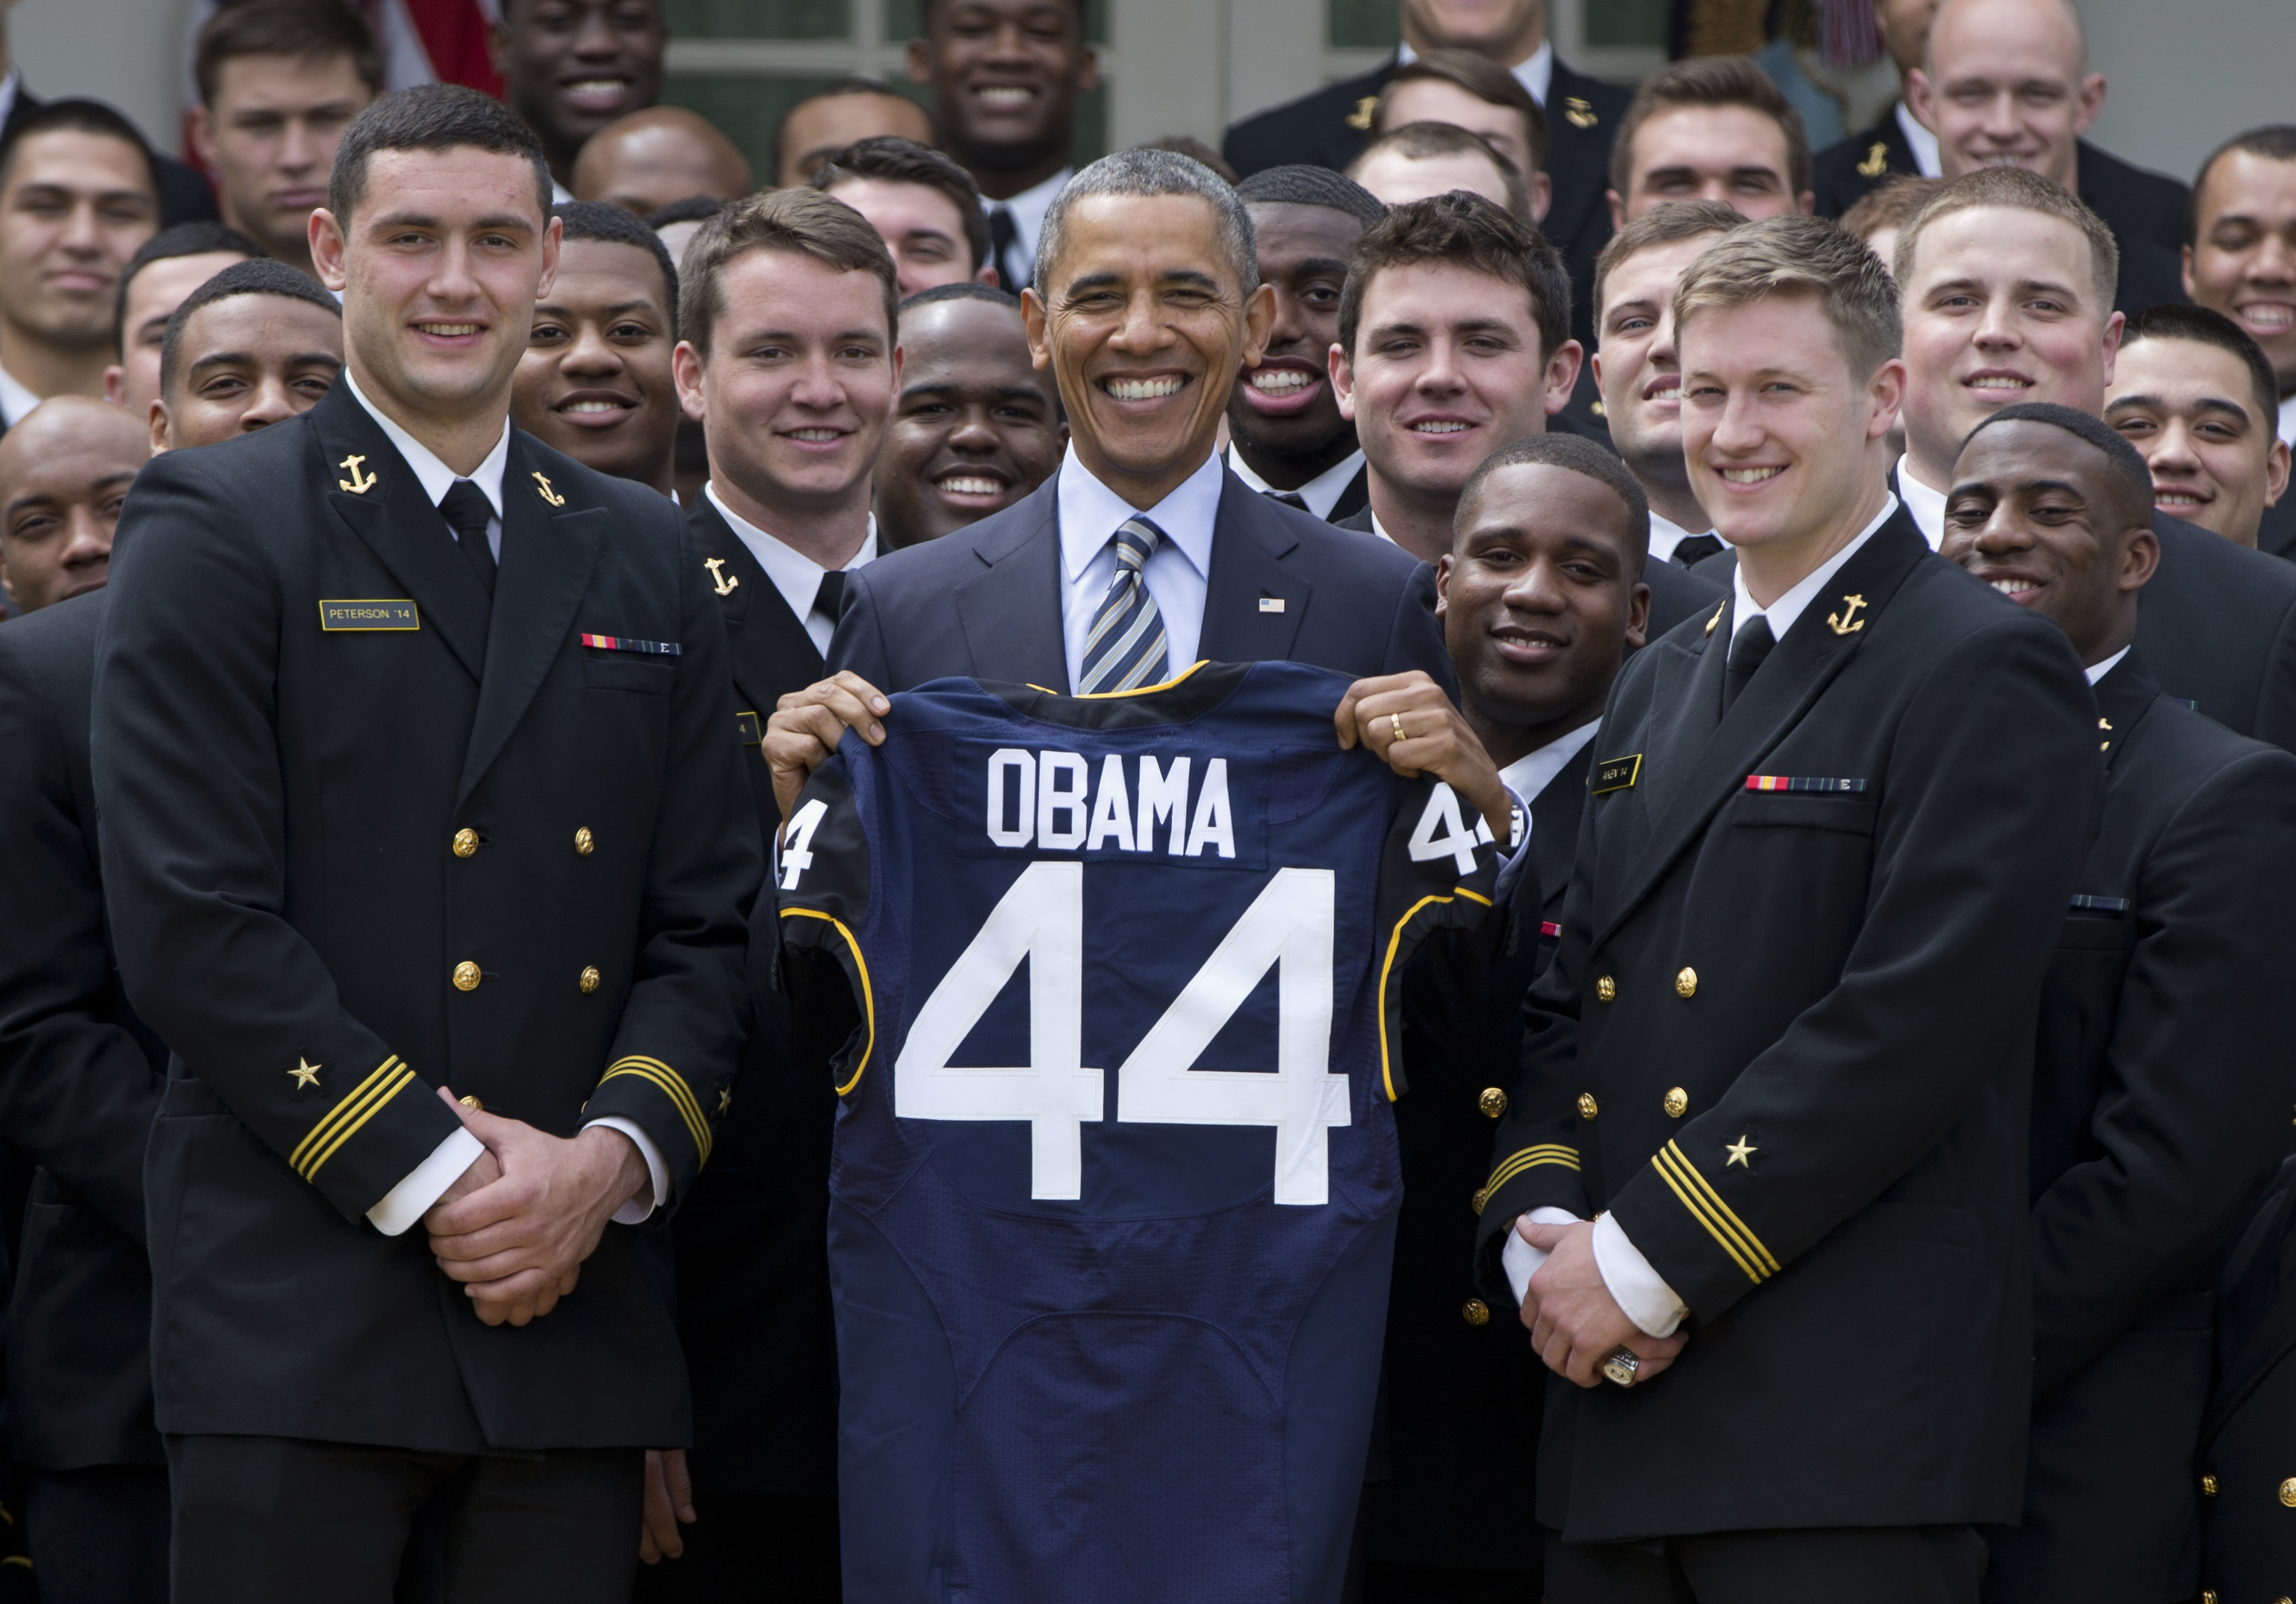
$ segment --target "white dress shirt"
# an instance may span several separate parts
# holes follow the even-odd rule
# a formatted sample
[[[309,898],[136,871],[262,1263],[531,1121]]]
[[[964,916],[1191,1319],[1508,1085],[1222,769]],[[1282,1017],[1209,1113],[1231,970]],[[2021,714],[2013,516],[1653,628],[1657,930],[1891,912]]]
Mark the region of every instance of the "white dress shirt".
[[[1597,1269],[1614,1301],[1639,1329],[1653,1338],[1671,1336],[1688,1309],[1607,1212],[1596,1218],[1592,1246]],[[1740,569],[1734,575],[1733,637],[1755,617],[1766,617],[1776,639],[1782,641],[1803,611],[1893,514],[1898,503],[1890,496],[1879,514],[1843,548],[1765,609],[1755,606]],[[1502,1251],[1502,1263],[1519,1305],[1527,1294],[1529,1282],[1548,1255],[1511,1231]],[[1526,1217],[1534,1224],[1574,1224],[1578,1217],[1552,1205],[1531,1210]],[[2100,666],[2100,674],[2119,660],[2117,656]]]
[[[2280,440],[2296,448],[2296,394],[2283,399],[2279,407],[2277,433]]]
[[[12,428],[21,422],[22,418],[39,404],[42,399],[25,387],[4,368],[0,368],[0,419],[4,419],[6,426]]]
[[[371,1222],[385,1236],[397,1236],[412,1228],[486,1149],[466,1129],[457,1129],[366,1213]],[[348,367],[342,376],[354,398],[389,437],[435,507],[462,477],[366,398]],[[584,1125],[603,1125],[627,1135],[645,1161],[652,1189],[650,1201],[627,1200],[612,1217],[620,1223],[644,1222],[668,1197],[667,1167],[654,1141],[633,1122],[619,1116],[604,1116]],[[495,513],[488,526],[488,545],[499,562],[503,492],[510,426],[506,414],[500,439],[467,480],[480,489]],[[441,519],[440,536],[451,541],[456,535]]]
[[[1059,468],[1056,500],[1060,538],[1063,638],[1070,691],[1075,693],[1092,621],[1118,571],[1112,539],[1127,520],[1145,516],[1164,536],[1143,568],[1143,580],[1157,605],[1166,632],[1168,672],[1177,673],[1197,660],[1215,525],[1225,470],[1217,452],[1154,507],[1142,513],[1101,482],[1080,462],[1071,443]]]
[[[1689,531],[1652,510],[1650,514],[1649,558],[1658,562],[1670,562],[1676,548],[1683,539],[1713,533],[1711,527],[1703,531]]]
[[[1901,99],[1895,107],[1895,117],[1922,177],[1937,180],[1943,176],[1939,137],[1917,120]]]
[[[1594,739],[1601,722],[1595,718],[1500,769],[1501,780],[1527,808],[1567,765]]]
[[[1538,49],[1511,70],[1533,98],[1544,108],[1551,88],[1554,55],[1551,41],[1543,41]],[[1406,43],[1398,45],[1397,67],[1406,66],[1417,57],[1410,45]]]
[[[1318,519],[1329,520],[1332,509],[1365,465],[1365,456],[1359,448],[1341,462],[1290,492],[1297,495],[1306,503],[1307,510]],[[1248,489],[1261,494],[1278,493],[1250,466],[1240,451],[1231,449],[1227,457],[1227,466]]]
[[[2100,662],[2085,669],[2085,674],[2088,684],[2094,687],[2120,663],[2134,646],[2124,647]]]
[[[1910,456],[1900,456],[1895,476],[1898,489],[1911,517],[1933,551],[1941,547],[1948,497],[1945,491],[1933,489],[1917,478],[1910,467]]]
[[[999,206],[1008,210],[1013,220],[1018,254],[1033,268],[1044,219],[1052,203],[1076,170],[1067,166],[1046,180],[1004,201],[994,201],[983,195],[981,202],[984,213],[993,213]],[[1017,295],[1023,284],[1004,286]]]
[[[734,514],[716,493],[713,483],[705,483],[703,494],[756,559],[824,658],[834,633],[834,621],[816,614],[814,608],[824,576],[829,571],[785,543]],[[877,525],[872,512],[864,541],[853,559],[841,571],[849,572],[865,565],[877,555]]]

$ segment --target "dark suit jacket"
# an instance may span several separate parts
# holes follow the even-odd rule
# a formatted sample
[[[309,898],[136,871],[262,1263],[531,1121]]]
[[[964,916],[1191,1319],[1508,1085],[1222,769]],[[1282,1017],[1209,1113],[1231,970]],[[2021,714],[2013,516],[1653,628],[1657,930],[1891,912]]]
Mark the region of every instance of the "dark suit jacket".
[[[1595,259],[1612,232],[1607,197],[1611,138],[1631,97],[1628,91],[1576,72],[1557,59],[1545,110],[1549,140],[1546,163],[1554,200],[1541,228],[1570,262],[1574,300],[1572,324],[1575,334],[1591,349],[1591,320],[1587,311]],[[1376,70],[1240,121],[1227,131],[1222,150],[1229,162],[1246,177],[1273,166],[1298,163],[1344,169],[1366,144],[1370,108],[1397,68],[1392,60]]]
[[[2284,1160],[2269,1192],[2227,1259],[2218,1296],[2216,1343],[2217,1372],[2202,1431],[2200,1463],[2202,1559],[2200,1583],[2226,1604],[2272,1600],[2296,1590],[2296,1523],[2280,1493],[2290,1473],[2289,1444],[2296,1435],[2296,1156]]]
[[[2257,548],[2267,555],[2284,559],[2296,559],[2296,487],[2284,495],[2279,503],[2265,511],[2259,527]]]
[[[1729,609],[1679,629],[1629,660],[1609,699],[1556,958],[1535,985],[1480,1231],[1478,1269],[1490,1302],[1512,1302],[1498,1252],[1514,1219],[1546,1204],[1590,1218],[1604,1208],[1689,1309],[1689,1347],[1648,1387],[1550,1390],[1538,1477],[1539,1518],[1574,1542],[1785,1526],[1900,1526],[2016,1518],[2031,1370],[2024,1166],[2036,995],[2095,820],[2100,791],[2095,704],[2062,634],[1937,558],[1900,509],[1812,601],[1726,715],[1721,709]]]
[[[1541,1566],[1540,1533],[1527,1515],[1535,1489],[1534,1465],[1545,1371],[1527,1360],[1520,1325],[1506,1304],[1482,1305],[1467,1270],[1493,1126],[1521,1047],[1522,996],[1554,950],[1586,801],[1590,745],[1579,751],[1531,801],[1531,856],[1499,912],[1474,929],[1431,936],[1405,977],[1403,1053],[1411,1091],[1395,1106],[1405,1183],[1387,1324],[1381,1418],[1386,1463],[1364,1491],[1370,1559],[1378,1564],[1536,1572]]]
[[[0,631],[0,895],[12,936],[0,964],[0,1129],[13,1153],[37,1166],[20,1239],[6,1359],[10,1425],[17,1461],[49,1469],[165,1462],[152,1418],[149,1334],[152,1288],[144,1246],[144,1151],[160,1099],[166,1052],[121,994],[104,916],[89,747],[91,683],[104,591],[39,610]]]
[[[2044,981],[2033,1094],[2030,1171],[2035,1257],[2035,1407],[2022,1526],[1994,1531],[1984,1596],[2008,1604],[2068,1604],[2103,1597],[2192,1598],[2199,1593],[2196,1452],[2212,1366],[2214,1268],[2284,1151],[2296,1079],[2286,1049],[2296,1034],[2296,991],[2278,983],[2280,954],[2296,950],[2296,758],[2233,734],[2164,695],[2134,650],[2096,686],[2107,777],[2103,818]]]
[[[656,1143],[680,1201],[704,1163],[750,1018],[742,913],[762,877],[716,599],[676,509],[644,487],[602,476],[513,431],[509,442],[497,594],[493,607],[414,474],[345,383],[301,416],[220,445],[154,458],[130,493],[119,526],[96,675],[94,764],[111,920],[127,993],[174,1052],[146,1165],[158,1421],[163,1432],[280,1435],[441,1451],[684,1444],[689,1428],[685,1377],[673,1324],[666,1231],[609,1226],[574,1295],[527,1328],[486,1328],[430,1256],[420,1228],[386,1238],[362,1216],[459,1127],[436,1085],[562,1137],[608,1114],[631,1120]]]
[[[1456,682],[1433,611],[1433,571],[1391,544],[1356,539],[1305,513],[1270,501],[1224,471],[1197,657],[1216,662],[1295,661],[1365,677],[1422,668],[1454,695]],[[851,670],[884,692],[898,692],[940,677],[959,676],[1065,687],[1069,682],[1062,626],[1057,473],[1021,502],[950,535],[897,552],[851,573],[828,662],[833,670]],[[1263,610],[1263,598],[1280,598],[1281,611]]]

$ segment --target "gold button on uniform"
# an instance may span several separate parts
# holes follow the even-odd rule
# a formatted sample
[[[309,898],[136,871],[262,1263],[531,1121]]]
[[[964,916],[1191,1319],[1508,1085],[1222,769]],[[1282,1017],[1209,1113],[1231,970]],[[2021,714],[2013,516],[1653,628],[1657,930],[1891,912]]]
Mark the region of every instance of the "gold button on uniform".
[[[2212,1474],[2204,1474],[2201,1479],[2201,1491],[2203,1496],[2213,1498],[2218,1494],[2218,1479]]]
[[[1477,1189],[1471,1200],[1472,1211],[1478,1217],[1484,1211],[1488,1199],[1488,1189]]]
[[[1606,1003],[1613,1001],[1617,993],[1616,983],[1611,976],[1606,975],[1597,978],[1595,988],[1595,994],[1598,1000]]]
[[[591,855],[594,849],[594,838],[589,827],[581,826],[574,834],[574,849],[578,856],[586,857]]]
[[[1462,1308],[1462,1315],[1467,1323],[1474,1327],[1484,1327],[1490,1320],[1490,1309],[1480,1298],[1470,1298]]]
[[[465,959],[456,964],[452,974],[452,981],[456,989],[465,991],[474,991],[479,985],[481,978],[480,967],[474,961]]]
[[[460,1105],[477,1112],[483,1112],[484,1106],[482,1100],[475,1095],[464,1095],[457,1099]]]
[[[1509,1100],[1503,1089],[1493,1087],[1485,1089],[1480,1095],[1477,1106],[1482,1114],[1489,1118],[1497,1119],[1506,1111]]]
[[[602,973],[594,967],[585,967],[580,973],[578,981],[578,987],[581,993],[586,996],[594,993],[602,983]]]
[[[1596,1117],[1598,1110],[1596,1100],[1592,1094],[1582,1092],[1577,1099],[1577,1109],[1582,1118],[1590,1119]]]
[[[1685,966],[1678,973],[1675,981],[1675,988],[1679,997],[1686,999],[1693,997],[1697,990],[1698,977],[1694,969]]]
[[[456,831],[452,838],[451,848],[455,856],[466,859],[474,855],[480,844],[477,831],[468,827]]]
[[[2290,1478],[2280,1484],[2278,1490],[2279,1500],[2285,1506],[2296,1509],[2296,1478]]]
[[[1685,1114],[1690,1102],[1684,1088],[1677,1087],[1667,1091],[1663,1099],[1663,1107],[1669,1116],[1678,1119]]]

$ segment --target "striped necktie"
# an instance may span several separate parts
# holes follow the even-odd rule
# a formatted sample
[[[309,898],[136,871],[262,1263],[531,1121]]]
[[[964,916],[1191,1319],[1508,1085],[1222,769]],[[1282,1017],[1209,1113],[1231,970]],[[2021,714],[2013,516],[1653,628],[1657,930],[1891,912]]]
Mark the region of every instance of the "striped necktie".
[[[1166,630],[1155,600],[1145,586],[1142,570],[1163,537],[1162,531],[1148,519],[1128,519],[1112,538],[1118,564],[1108,591],[1094,615],[1084,649],[1084,665],[1077,684],[1079,695],[1121,691],[1161,681],[1167,673]]]

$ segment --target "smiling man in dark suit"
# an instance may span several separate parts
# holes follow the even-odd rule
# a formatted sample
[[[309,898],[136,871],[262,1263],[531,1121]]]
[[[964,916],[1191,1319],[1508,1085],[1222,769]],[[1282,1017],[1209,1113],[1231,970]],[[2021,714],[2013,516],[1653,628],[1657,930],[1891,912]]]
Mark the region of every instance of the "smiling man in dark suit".
[[[2136,645],[2138,596],[2157,562],[2151,475],[2134,448],[2090,415],[2042,402],[2000,411],[1973,432],[1955,465],[1943,555],[2065,630],[2095,691],[2105,789],[2102,823],[2054,944],[2042,995],[2029,1149],[2035,1271],[2034,1414],[2021,1525],[1991,1531],[1985,1597],[2008,1604],[2070,1604],[2095,1598],[2191,1599],[2200,1593],[2197,1452],[2212,1366],[2215,1267],[2285,1149],[2284,1117],[2296,1087],[2285,1045],[2296,1029],[2296,993],[2278,983],[2279,956],[2296,945],[2296,758],[2234,734],[2161,694]]]
[[[1699,498],[1741,556],[1730,599],[1634,656],[1610,693],[1556,957],[1533,989],[1478,1238],[1486,1296],[1514,1303],[1546,1365],[1575,1386],[1549,1387],[1538,1497],[1551,1604],[1658,1600],[1973,1604],[1986,1554],[1976,1524],[2015,1519],[2031,1354],[2023,1174],[2035,995],[2095,818],[2095,707],[2064,637],[1935,559],[1887,488],[1888,440],[1904,384],[1896,289],[1877,259],[1831,223],[1785,216],[1746,225],[1701,256],[1677,291],[1685,457]]]
[[[157,458],[129,497],[96,664],[93,761],[108,905],[125,987],[173,1054],[146,1164],[154,1298],[153,1378],[175,1493],[175,1600],[387,1599],[414,1529],[443,1526],[447,1595],[624,1600],[637,1544],[644,1449],[685,1442],[691,1411],[669,1306],[666,1235],[635,1228],[684,1195],[706,1159],[750,1017],[741,911],[761,877],[715,601],[673,507],[652,490],[589,471],[509,426],[509,395],[537,297],[553,283],[559,239],[540,144],[496,102],[440,85],[378,101],[347,131],[310,242],[323,280],[344,293],[345,374],[312,411],[232,441]]]

